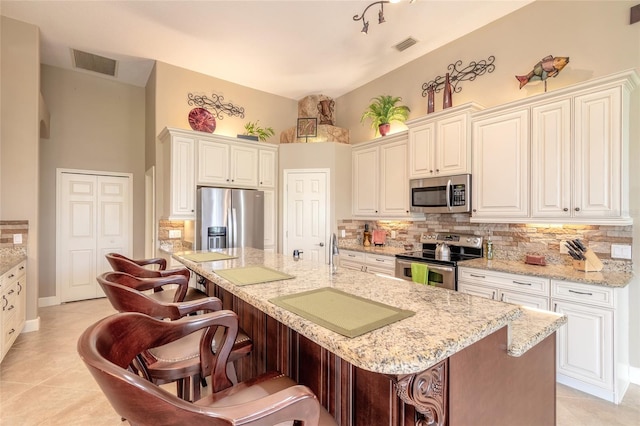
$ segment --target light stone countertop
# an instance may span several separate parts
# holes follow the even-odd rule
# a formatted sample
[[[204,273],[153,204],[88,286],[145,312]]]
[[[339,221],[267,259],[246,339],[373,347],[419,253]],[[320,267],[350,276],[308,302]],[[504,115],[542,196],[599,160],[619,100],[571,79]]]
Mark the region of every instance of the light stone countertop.
[[[348,244],[339,244],[339,250],[348,250],[367,253],[377,254],[381,255],[394,256],[397,254],[407,252],[403,247],[381,246],[374,246],[372,245],[368,247],[362,245]]]
[[[220,251],[239,257],[231,260],[195,263],[180,256],[192,252],[173,253],[173,257],[194,271],[357,367],[382,374],[411,374],[423,371],[505,326],[519,324],[515,321],[526,312],[519,306],[401,280],[341,268],[333,276],[327,265],[307,260],[293,261],[292,257],[249,248],[239,249],[225,249]],[[269,302],[271,298],[315,289],[324,287],[331,287],[372,300],[417,312],[413,316],[354,338],[348,338],[300,317]],[[524,320],[518,330],[510,330],[512,355],[519,356],[562,325],[556,313],[540,314],[531,322]],[[294,279],[244,286],[237,286],[215,274],[215,269],[262,265],[294,276]]]
[[[621,272],[589,272],[579,271],[570,266],[558,265],[550,265],[542,266],[526,264],[522,262],[503,260],[488,260],[484,258],[462,261],[458,263],[458,267],[465,267],[532,276],[590,284],[611,287],[623,287],[627,286],[633,277],[633,273]]]
[[[2,251],[0,254],[0,275],[5,273],[17,265],[21,262],[26,259],[26,254],[22,251]]]

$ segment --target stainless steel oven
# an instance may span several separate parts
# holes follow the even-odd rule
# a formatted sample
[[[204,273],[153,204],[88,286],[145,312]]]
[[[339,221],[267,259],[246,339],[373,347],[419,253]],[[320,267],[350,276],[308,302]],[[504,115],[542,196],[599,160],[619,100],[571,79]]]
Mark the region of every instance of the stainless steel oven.
[[[427,264],[428,268],[428,283],[435,286],[445,288],[452,290],[456,290],[456,283],[457,279],[456,275],[456,266],[449,266],[441,265],[427,261],[415,259],[411,260],[396,258],[395,272],[395,276],[412,282],[411,268],[411,264],[418,262]]]
[[[459,261],[483,257],[483,238],[473,235],[437,233],[422,233],[420,240],[423,250],[396,254],[395,276],[412,282],[411,267],[412,263],[425,263],[428,268],[428,284],[452,290],[457,290],[457,282],[458,278],[457,265]],[[445,244],[448,250],[441,250]],[[444,251],[447,255],[443,256]]]

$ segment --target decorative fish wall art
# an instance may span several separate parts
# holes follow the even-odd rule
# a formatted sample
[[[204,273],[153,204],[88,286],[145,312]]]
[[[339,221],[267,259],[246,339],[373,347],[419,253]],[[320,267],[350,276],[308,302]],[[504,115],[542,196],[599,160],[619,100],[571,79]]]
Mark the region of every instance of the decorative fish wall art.
[[[547,78],[552,77],[556,77],[559,73],[569,62],[569,57],[554,57],[549,55],[536,64],[530,72],[527,75],[515,76],[520,83],[520,89],[530,82],[540,80],[544,81],[544,85],[545,93],[547,90]]]

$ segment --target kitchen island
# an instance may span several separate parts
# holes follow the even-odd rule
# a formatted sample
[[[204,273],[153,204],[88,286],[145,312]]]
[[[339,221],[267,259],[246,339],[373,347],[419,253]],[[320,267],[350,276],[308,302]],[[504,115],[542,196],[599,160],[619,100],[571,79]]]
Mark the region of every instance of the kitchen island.
[[[186,258],[191,252],[176,253],[172,256],[203,278],[209,294],[222,298],[224,308],[238,312],[240,324],[254,340],[254,349],[250,357],[242,360],[237,367],[239,380],[245,380],[266,370],[279,370],[311,388],[340,425],[420,425],[437,424],[462,425],[553,424],[555,420],[555,330],[564,323],[564,317],[551,313],[529,311],[515,305],[483,299],[460,293],[344,269],[332,274],[327,265],[248,248],[221,250],[235,258],[221,261],[195,262]],[[274,304],[269,299],[327,287],[405,310],[414,311],[414,315],[353,338],[343,336]],[[290,275],[295,278],[250,285],[236,285],[214,271],[248,266],[263,266]]]

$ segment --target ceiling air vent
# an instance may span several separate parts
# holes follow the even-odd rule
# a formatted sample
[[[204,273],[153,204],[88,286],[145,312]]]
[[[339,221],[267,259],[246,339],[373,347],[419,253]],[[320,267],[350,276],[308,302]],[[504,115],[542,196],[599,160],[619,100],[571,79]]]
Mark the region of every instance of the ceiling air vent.
[[[72,49],[75,67],[86,70],[99,73],[110,76],[115,77],[117,65],[117,61],[109,58],[74,49]]]
[[[411,37],[409,37],[396,45],[395,44],[395,48],[399,51],[403,51],[417,43],[417,40]]]

